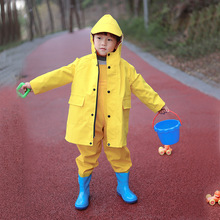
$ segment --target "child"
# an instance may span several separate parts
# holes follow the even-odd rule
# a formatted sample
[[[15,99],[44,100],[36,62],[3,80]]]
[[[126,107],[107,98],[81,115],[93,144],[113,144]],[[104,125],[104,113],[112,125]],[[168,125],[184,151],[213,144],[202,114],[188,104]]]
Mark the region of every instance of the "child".
[[[80,156],[76,158],[78,169],[79,195],[75,204],[76,209],[82,210],[87,208],[89,204],[89,186],[93,169],[98,166],[98,159],[100,155],[103,141],[103,148],[108,160],[116,174],[117,182],[117,192],[122,198],[126,202],[131,204],[137,202],[137,197],[129,188],[129,171],[132,165],[130,157],[130,153],[127,147],[127,140],[129,113],[131,106],[131,92],[135,94],[144,104],[154,112],[164,113],[170,111],[163,101],[159,96],[144,80],[140,74],[137,74],[135,68],[123,59],[121,57],[121,46],[123,35],[117,21],[113,19],[111,15],[104,15],[91,30],[91,45],[92,53],[76,60],[71,64],[38,77],[27,83],[22,87],[25,91],[28,87],[36,94],[42,93],[47,91],[67,84],[72,83],[68,118],[67,123],[66,135],[65,139],[69,142],[76,144],[80,152]]]

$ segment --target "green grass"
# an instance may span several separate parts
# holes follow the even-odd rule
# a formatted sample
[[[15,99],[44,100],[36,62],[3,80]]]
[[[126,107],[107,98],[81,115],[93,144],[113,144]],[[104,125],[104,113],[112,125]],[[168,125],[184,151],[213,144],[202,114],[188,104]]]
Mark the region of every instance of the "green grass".
[[[163,49],[167,47],[166,43],[164,43],[168,35],[168,33],[165,27],[163,27],[158,23],[160,22],[154,22],[150,23],[148,29],[146,30],[144,26],[144,20],[141,18],[137,18],[133,19],[125,20],[120,20],[119,23],[125,36],[125,38],[132,39],[136,41],[140,44],[145,44],[146,47],[152,45],[159,49]]]
[[[170,28],[162,25],[161,19],[159,17],[157,20],[151,21],[149,25],[147,31],[144,26],[144,22],[143,18],[134,18],[127,20],[119,20],[119,24],[121,27],[126,39],[133,42],[144,49],[150,52],[154,50],[166,52],[174,55],[179,58],[192,59],[204,56],[205,55],[220,50],[220,45],[218,40],[220,36],[210,36],[207,38],[202,39],[193,41],[191,40],[182,41],[178,40],[179,33],[176,33],[170,30]]]
[[[19,41],[15,42],[12,42],[5,45],[1,45],[0,48],[0,52],[1,52],[8,49],[21,45],[21,44],[25,42],[23,41]]]
[[[210,38],[201,39],[196,41],[191,41],[184,43],[179,43],[171,48],[171,54],[172,52],[175,56],[184,58],[188,59],[201,57],[216,51],[220,51],[219,38],[215,36],[210,36]]]

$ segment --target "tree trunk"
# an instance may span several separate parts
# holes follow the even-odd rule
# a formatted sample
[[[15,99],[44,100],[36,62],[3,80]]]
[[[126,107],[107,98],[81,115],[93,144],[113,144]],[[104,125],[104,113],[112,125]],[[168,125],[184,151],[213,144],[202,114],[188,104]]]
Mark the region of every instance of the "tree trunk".
[[[134,12],[134,0],[128,0],[129,11],[130,11],[131,16],[133,16]]]
[[[139,0],[135,0],[134,3],[134,16],[137,17],[138,17],[138,10]]]
[[[50,20],[51,28],[51,32],[54,32],[54,24],[53,17],[50,4],[50,0],[46,0],[47,5],[48,9],[49,16]]]
[[[7,3],[7,18],[8,16],[7,23],[7,27],[6,34],[7,32],[6,39],[6,43],[11,42],[13,39],[13,35],[14,35],[13,31],[12,20],[11,5],[11,0],[8,0]]]
[[[143,4],[143,0],[139,0],[138,3],[138,10],[137,8],[138,12],[138,16],[143,16],[143,6],[144,8]]]
[[[5,24],[5,15],[4,4],[4,0],[0,0],[1,8],[1,18],[2,22],[1,33],[0,45],[3,45],[5,42],[5,33],[6,29]]]
[[[27,11],[29,18],[29,37],[31,41],[32,41],[34,37],[33,28],[34,15],[33,14],[33,9],[32,5],[31,0],[25,0],[26,4]]]
[[[62,0],[58,0],[60,10],[61,16],[61,20],[62,30],[66,30],[65,14],[64,10],[64,6]]]
[[[146,30],[148,27],[148,20],[149,22],[148,15],[148,0],[143,0],[144,10],[144,20]]]
[[[18,20],[18,15],[16,5],[16,0],[13,0],[13,14],[14,26],[15,32],[14,30],[15,34],[15,38],[16,42],[18,39],[19,41],[21,37],[20,28],[20,24]]]
[[[43,36],[42,25],[41,17],[40,16],[37,5],[36,6],[36,1],[34,1],[33,6],[33,7],[35,11],[36,17],[37,15],[37,20],[39,31],[40,36],[42,37]]]
[[[85,11],[83,7],[82,6],[82,1],[79,1],[80,6],[81,16],[82,22],[81,23],[81,27],[85,27]]]
[[[81,29],[80,14],[80,9],[78,0],[73,0],[74,5],[74,9],[76,16],[77,24],[79,29]]]
[[[73,12],[74,4],[73,0],[70,0],[70,4],[69,19],[69,32],[72,33],[74,28],[73,27]]]
[[[38,24],[35,18],[35,11],[34,13],[35,9],[35,3],[34,5],[33,0],[30,0],[32,6],[33,16],[33,26],[35,31],[34,35],[35,33],[38,37],[40,34],[40,33],[39,29]]]

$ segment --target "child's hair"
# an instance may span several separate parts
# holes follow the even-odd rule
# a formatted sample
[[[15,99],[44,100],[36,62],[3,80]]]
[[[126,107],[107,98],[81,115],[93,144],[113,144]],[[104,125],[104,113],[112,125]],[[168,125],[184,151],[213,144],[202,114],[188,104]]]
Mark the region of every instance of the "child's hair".
[[[118,36],[111,33],[109,33],[110,35],[112,37],[116,39],[117,41],[118,44],[121,40],[121,37]],[[109,32],[98,32],[100,33],[96,33],[96,34],[100,34],[107,35],[108,33]],[[94,37],[95,34],[94,33],[93,36]]]

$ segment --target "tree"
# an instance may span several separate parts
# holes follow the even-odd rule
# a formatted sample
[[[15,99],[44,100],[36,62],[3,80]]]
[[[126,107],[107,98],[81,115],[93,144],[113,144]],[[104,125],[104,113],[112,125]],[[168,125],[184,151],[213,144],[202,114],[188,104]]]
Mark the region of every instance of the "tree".
[[[79,1],[80,5],[81,17],[82,23],[81,21],[82,27],[85,27],[85,10],[83,9],[85,9],[82,4],[82,1]]]
[[[0,41],[1,39],[0,43],[2,46],[5,42],[5,35],[6,27],[5,16],[4,1],[5,0],[0,0],[1,8],[1,19],[2,23],[1,27],[2,25],[1,30],[1,37]]]
[[[33,40],[34,36],[33,28],[34,20],[33,10],[32,1],[30,0],[25,0],[26,6],[27,11],[29,19],[29,36],[31,41]]]
[[[74,9],[76,16],[77,24],[79,29],[81,29],[80,14],[80,8],[79,1],[77,0],[73,0],[74,4]]]
[[[54,24],[53,17],[50,4],[50,0],[46,0],[47,5],[48,9],[49,16],[50,20],[51,28],[51,32],[54,32]]]
[[[7,0],[7,22],[6,37],[6,43],[11,42],[13,39],[13,34],[14,36],[13,32],[12,19],[11,4],[11,0]]]
[[[14,26],[13,24],[14,30],[14,40],[16,40],[16,41],[20,39],[21,35],[20,30],[20,24],[18,20],[18,16],[16,4],[16,0],[13,0],[13,11],[12,9],[13,17],[13,22]]]
[[[36,1],[33,2],[32,0],[33,8],[34,6],[35,15],[36,13],[38,23],[39,33],[41,37],[43,36],[42,25],[41,17],[40,16],[36,2]]]
[[[73,12],[74,4],[73,0],[70,0],[70,4],[69,19],[69,32],[72,33],[73,31]]]
[[[134,0],[128,0],[128,4],[130,12],[133,16],[134,13]]]
[[[62,0],[58,0],[58,2],[60,10],[61,16],[61,20],[62,30],[66,30],[66,29],[65,14],[63,1]]]
[[[144,20],[146,30],[148,27],[148,20],[149,22],[148,15],[148,0],[143,0],[144,10]]]
[[[129,10],[131,15],[136,17],[140,16],[143,12],[143,1],[141,0],[128,0],[127,2]]]
[[[81,28],[80,18],[79,14],[80,6],[78,5],[76,0],[70,0],[70,6],[69,21],[69,30],[72,34],[73,30],[73,12],[75,12],[77,23],[78,27]]]

